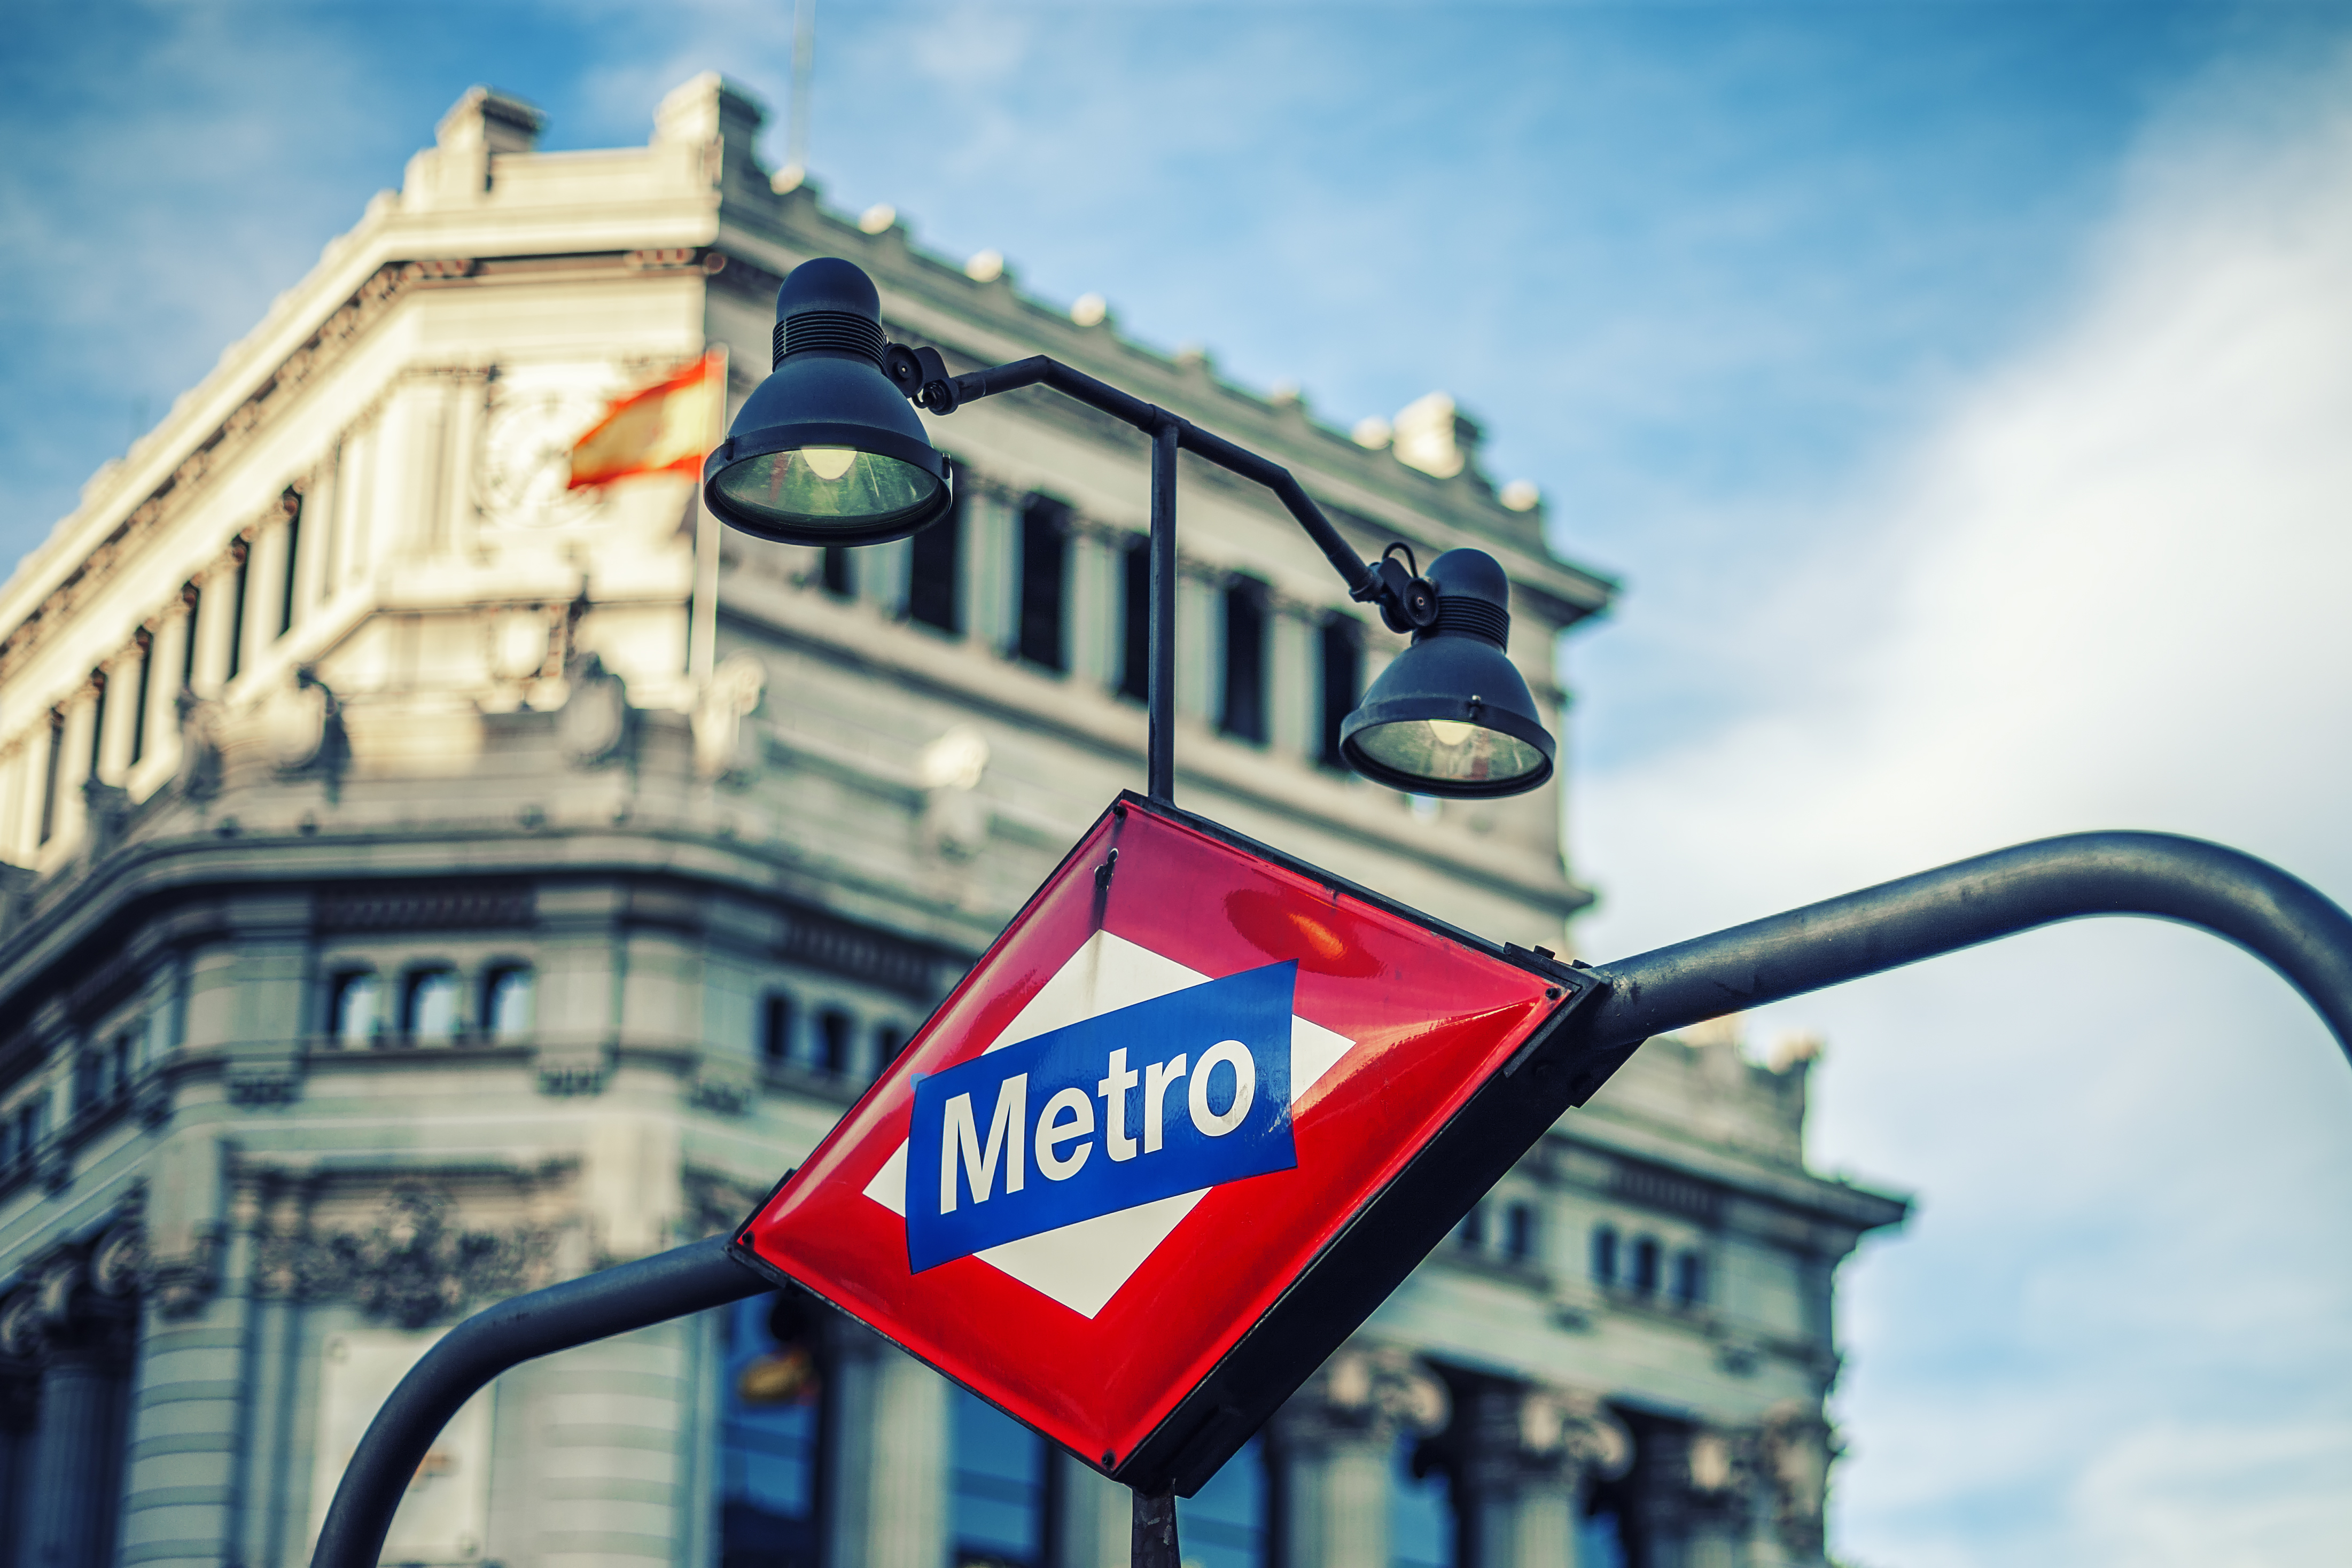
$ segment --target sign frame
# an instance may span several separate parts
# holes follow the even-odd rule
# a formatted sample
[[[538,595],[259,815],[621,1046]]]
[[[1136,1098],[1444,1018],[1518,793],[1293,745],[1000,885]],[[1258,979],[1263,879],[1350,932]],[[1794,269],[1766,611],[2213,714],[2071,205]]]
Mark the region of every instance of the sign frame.
[[[1195,1493],[1387,1299],[1570,1106],[1582,1103],[1622,1061],[1624,1051],[1590,1050],[1564,1023],[1603,988],[1598,975],[1539,949],[1491,942],[1193,813],[1126,789],[1084,833],[932,1016],[951,1006],[1047,893],[1060,884],[1105,821],[1137,811],[1190,831],[1540,980],[1550,1006],[1507,1059],[1486,1073],[1386,1184],[1367,1194],[1262,1312],[1125,1457],[1069,1451],[1088,1467],[1141,1493]],[[738,1260],[780,1285],[799,1288],[856,1318],[818,1281],[800,1279],[753,1249],[752,1227],[785,1190],[796,1172],[788,1170],[733,1233],[729,1250]],[[886,1071],[843,1118],[845,1124],[891,1077]]]

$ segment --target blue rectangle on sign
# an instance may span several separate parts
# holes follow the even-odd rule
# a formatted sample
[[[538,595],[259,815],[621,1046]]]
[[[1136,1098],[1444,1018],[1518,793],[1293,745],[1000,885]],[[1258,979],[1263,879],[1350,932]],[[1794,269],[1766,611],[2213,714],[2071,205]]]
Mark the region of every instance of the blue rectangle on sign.
[[[1290,1042],[1297,965],[1294,960],[1244,971],[1066,1026],[922,1079],[916,1085],[907,1165],[906,1217],[910,1269],[917,1272],[993,1246],[1141,1204],[1297,1165],[1291,1124]]]

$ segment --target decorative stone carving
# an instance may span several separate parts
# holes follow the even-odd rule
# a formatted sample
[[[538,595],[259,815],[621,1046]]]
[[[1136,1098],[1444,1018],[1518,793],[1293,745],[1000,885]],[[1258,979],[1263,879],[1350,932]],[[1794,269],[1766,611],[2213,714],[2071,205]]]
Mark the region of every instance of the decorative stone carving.
[[[599,656],[592,653],[583,658],[570,677],[567,697],[557,716],[558,739],[568,760],[577,767],[589,768],[606,764],[621,755],[629,738],[631,713],[624,680],[605,669]]]
[[[222,778],[222,753],[218,704],[199,697],[191,690],[184,689],[175,703],[180,725],[180,766],[176,783],[183,795],[194,800],[207,800],[218,793]]]
[[[750,651],[738,651],[718,664],[697,704],[691,718],[697,773],[705,779],[741,781],[753,775],[761,761],[755,736],[744,721],[760,705],[767,681],[766,666]]]
[[[986,738],[971,726],[958,724],[927,745],[919,759],[918,777],[927,797],[919,831],[923,846],[928,853],[956,862],[971,860],[987,846],[991,821],[989,804],[976,792],[992,758]]]
[[[132,805],[128,789],[90,778],[82,786],[87,828],[83,852],[91,863],[99,862],[121,842]]]
[[[1409,1352],[1398,1346],[1350,1343],[1337,1352],[1280,1411],[1286,1441],[1353,1440],[1385,1446],[1404,1432],[1433,1434],[1446,1425],[1452,1405],[1444,1384]]]
[[[405,1185],[387,1196],[373,1227],[359,1233],[267,1235],[258,1239],[255,1267],[257,1283],[272,1292],[309,1300],[341,1297],[351,1301],[370,1315],[412,1329],[457,1314],[472,1304],[510,1295],[541,1284],[554,1249],[551,1230],[476,1231],[460,1228],[450,1199],[423,1186]]]
[[[1755,1463],[1769,1495],[1774,1524],[1782,1541],[1792,1552],[1817,1558],[1824,1549],[1825,1491],[1830,1465],[1840,1451],[1833,1429],[1814,1406],[1791,1399],[1769,1410],[1755,1433]]]
[[[281,776],[323,775],[331,786],[341,776],[348,747],[339,698],[310,665],[297,668],[292,685],[278,688],[266,702],[260,716],[270,756]]]
[[[682,1181],[687,1227],[690,1235],[702,1237],[730,1232],[749,1218],[761,1202],[766,1191],[715,1172],[689,1168],[683,1173]]]

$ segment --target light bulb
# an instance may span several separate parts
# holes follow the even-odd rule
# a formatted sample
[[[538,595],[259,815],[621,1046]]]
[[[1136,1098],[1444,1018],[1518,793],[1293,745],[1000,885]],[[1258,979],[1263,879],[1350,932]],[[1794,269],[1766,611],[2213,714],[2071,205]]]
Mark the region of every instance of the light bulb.
[[[1477,727],[1465,722],[1432,719],[1427,722],[1434,739],[1441,745],[1449,748],[1458,747],[1468,742],[1475,733]]]
[[[819,478],[828,481],[837,481],[847,472],[858,455],[853,448],[807,447],[801,449],[800,455],[811,469]]]

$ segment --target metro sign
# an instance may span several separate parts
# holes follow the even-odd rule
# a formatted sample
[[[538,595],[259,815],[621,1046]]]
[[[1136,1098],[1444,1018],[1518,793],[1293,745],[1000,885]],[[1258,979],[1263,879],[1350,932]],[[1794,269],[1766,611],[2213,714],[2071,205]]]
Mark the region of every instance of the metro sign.
[[[1176,809],[1125,793],[1088,832],[882,1077],[738,1232],[733,1249],[763,1273],[803,1286],[1126,1485],[1192,1493],[1376,1307],[1562,1111],[1607,1074],[1574,1058],[1558,1026],[1595,983],[1547,954],[1497,946],[1451,928]]]

